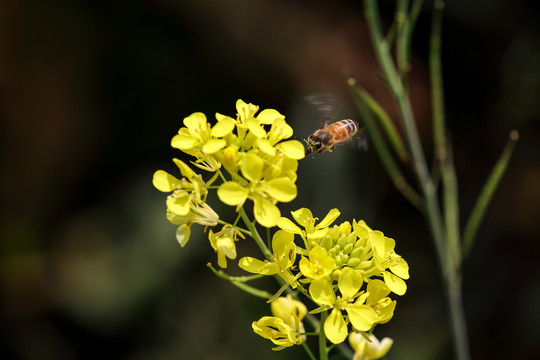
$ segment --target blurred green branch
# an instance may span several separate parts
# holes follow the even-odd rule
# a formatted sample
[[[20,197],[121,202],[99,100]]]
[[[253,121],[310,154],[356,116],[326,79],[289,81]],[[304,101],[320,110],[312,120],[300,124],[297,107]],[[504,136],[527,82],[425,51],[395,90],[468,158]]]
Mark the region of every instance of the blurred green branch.
[[[507,144],[486,183],[472,211],[461,238],[459,219],[459,203],[458,180],[455,169],[452,149],[446,129],[441,53],[441,38],[444,1],[438,0],[433,2],[429,48],[429,70],[431,87],[434,157],[434,176],[429,170],[419,136],[407,89],[407,79],[410,68],[412,35],[423,1],[398,0],[396,6],[394,20],[387,35],[383,33],[376,0],[364,0],[364,10],[374,49],[385,80],[394,96],[405,132],[405,145],[391,119],[381,106],[350,76],[348,82],[353,99],[383,165],[398,190],[416,207],[421,210],[430,231],[444,279],[456,355],[457,359],[466,360],[470,359],[468,339],[462,296],[462,261],[470,252],[476,233],[490,201],[506,169],[518,137],[517,131],[513,131]],[[418,192],[408,184],[386,141],[392,146],[393,151],[402,163],[410,166],[417,180]],[[441,178],[441,189],[437,188],[439,171]],[[395,44],[395,62],[390,51]]]

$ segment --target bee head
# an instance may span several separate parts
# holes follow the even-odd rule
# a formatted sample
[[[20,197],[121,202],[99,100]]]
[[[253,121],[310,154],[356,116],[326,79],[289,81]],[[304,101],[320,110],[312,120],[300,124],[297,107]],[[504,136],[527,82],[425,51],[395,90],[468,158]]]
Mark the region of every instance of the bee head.
[[[321,142],[317,136],[312,135],[307,139],[307,144],[306,155],[308,155],[312,153],[318,153],[323,151]]]

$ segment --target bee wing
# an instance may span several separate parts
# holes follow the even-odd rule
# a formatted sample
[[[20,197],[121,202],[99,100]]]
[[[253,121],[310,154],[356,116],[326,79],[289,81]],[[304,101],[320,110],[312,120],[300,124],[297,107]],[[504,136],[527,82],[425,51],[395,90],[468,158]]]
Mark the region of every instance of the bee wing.
[[[322,93],[318,94],[312,94],[305,97],[304,99],[319,115],[323,121],[323,128],[334,122],[337,116],[343,107],[341,99],[337,96],[332,94],[326,93]]]
[[[367,133],[364,128],[360,128],[357,134],[354,139],[355,145],[358,149],[366,151],[369,149],[369,139]]]

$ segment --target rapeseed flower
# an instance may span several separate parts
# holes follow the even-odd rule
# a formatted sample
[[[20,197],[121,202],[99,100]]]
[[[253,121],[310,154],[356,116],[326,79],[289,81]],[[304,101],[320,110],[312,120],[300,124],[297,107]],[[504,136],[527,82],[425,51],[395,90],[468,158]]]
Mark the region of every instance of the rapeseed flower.
[[[166,202],[167,208],[167,218],[173,225],[179,225],[176,233],[177,239],[181,246],[185,246],[190,236],[192,223],[197,223],[207,226],[213,226],[217,225],[219,217],[215,211],[205,202],[209,186],[215,181],[216,176],[212,177],[208,182],[204,182],[201,175],[195,173],[189,166],[179,159],[173,159],[183,177],[179,179],[163,170],[159,170],[154,173],[153,180],[153,185],[159,190],[163,192],[172,192],[168,197]]]
[[[278,274],[287,284],[296,289],[296,280],[289,269],[294,265],[296,258],[296,246],[294,243],[294,237],[293,235],[282,230],[278,230],[274,235],[272,239],[272,247],[274,260],[270,261],[266,260],[262,261],[252,257],[244,257],[239,260],[238,266],[248,272],[266,275],[271,275]]]
[[[369,337],[369,341],[360,333],[352,332],[349,336],[349,343],[355,352],[352,360],[375,360],[383,358],[389,351],[393,343],[393,339],[386,337],[379,341],[373,334],[365,335]]]
[[[338,281],[337,287],[341,296],[336,296],[335,290],[331,282],[326,279],[318,279],[312,281],[309,288],[309,292],[315,302],[321,306],[319,310],[333,309],[324,324],[324,332],[327,338],[334,344],[338,344],[344,341],[349,333],[346,319],[344,318],[343,311],[347,313],[347,317],[354,328],[360,331],[367,331],[371,329],[377,320],[377,316],[374,309],[364,304],[367,297],[367,293],[359,294],[360,289],[363,283],[362,275],[359,271],[346,267],[341,272]]]

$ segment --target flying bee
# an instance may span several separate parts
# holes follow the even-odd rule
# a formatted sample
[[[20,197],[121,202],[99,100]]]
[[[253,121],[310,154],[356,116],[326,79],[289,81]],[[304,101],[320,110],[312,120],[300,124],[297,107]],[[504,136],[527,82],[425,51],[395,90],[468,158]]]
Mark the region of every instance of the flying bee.
[[[315,109],[323,116],[323,126],[308,137],[307,142],[306,156],[312,153],[321,153],[325,151],[334,151],[335,147],[350,140],[355,139],[359,139],[359,145],[365,149],[367,148],[367,139],[364,132],[354,120],[346,119],[333,122],[341,108],[341,101],[336,96],[329,94],[315,94],[304,98],[309,104],[313,105]]]

